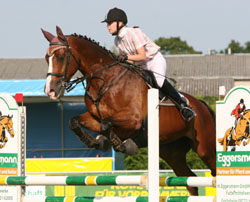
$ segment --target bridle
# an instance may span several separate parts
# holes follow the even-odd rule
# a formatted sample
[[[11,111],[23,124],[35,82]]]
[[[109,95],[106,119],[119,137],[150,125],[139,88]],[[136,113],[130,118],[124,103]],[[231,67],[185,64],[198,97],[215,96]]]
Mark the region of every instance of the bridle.
[[[63,74],[61,73],[55,73],[51,72],[47,73],[47,78],[49,75],[58,77],[62,77],[62,86],[65,87],[68,85],[69,80],[68,80],[66,75],[67,75],[69,64],[70,56],[71,54],[77,64],[77,69],[81,68],[80,67],[80,61],[78,61],[77,57],[75,55],[71,50],[69,47],[68,43],[55,42],[51,42],[50,45],[50,46],[57,45],[61,46],[65,46],[67,51],[66,54],[66,62],[65,69]]]
[[[128,70],[126,67],[120,75],[119,75],[105,88],[103,88],[105,83],[106,82],[102,79],[96,76],[103,71],[112,67],[122,62],[116,61],[113,63],[105,66],[93,73],[89,75],[85,75],[72,81],[69,81],[66,76],[68,71],[70,55],[72,55],[74,59],[78,66],[77,68],[79,71],[80,67],[80,62],[74,54],[69,47],[68,42],[64,43],[60,42],[52,42],[51,41],[50,46],[54,45],[65,46],[67,51],[66,54],[66,63],[65,70],[63,74],[59,73],[52,73],[54,72],[47,73],[47,77],[51,75],[51,76],[62,77],[62,82],[61,86],[65,88],[67,92],[71,91],[77,84],[81,82],[83,85],[86,94],[96,106],[100,121],[101,119],[102,121],[102,117],[100,112],[99,105],[101,99],[104,94],[119,80]],[[99,89],[97,98],[94,98],[90,93],[88,88],[86,88],[84,82],[87,78],[92,79],[98,78],[99,79],[103,80],[103,84]]]

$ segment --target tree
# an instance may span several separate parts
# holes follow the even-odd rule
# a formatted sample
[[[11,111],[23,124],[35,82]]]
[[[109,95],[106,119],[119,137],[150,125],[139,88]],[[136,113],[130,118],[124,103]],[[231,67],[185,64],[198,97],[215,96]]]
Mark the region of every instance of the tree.
[[[186,41],[183,41],[179,38],[181,37],[173,37],[167,38],[161,37],[156,40],[155,39],[155,43],[161,47],[161,52],[164,54],[200,54],[203,52],[196,51],[192,48],[194,47],[188,45]]]
[[[227,51],[230,47],[231,50],[231,53],[243,53],[244,51],[244,47],[241,46],[240,43],[234,40],[231,40],[230,44],[228,46],[225,50],[225,53],[227,53]]]
[[[249,41],[245,43],[244,53],[250,53],[250,41]]]

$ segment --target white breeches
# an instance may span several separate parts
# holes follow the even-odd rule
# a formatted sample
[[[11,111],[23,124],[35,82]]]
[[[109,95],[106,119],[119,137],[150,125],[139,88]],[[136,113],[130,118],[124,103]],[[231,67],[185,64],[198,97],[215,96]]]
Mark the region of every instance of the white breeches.
[[[163,84],[165,79],[167,68],[166,60],[160,52],[158,52],[152,59],[146,62],[147,63],[143,65],[145,69],[150,70],[152,71],[156,79],[157,83],[159,87],[162,87]]]

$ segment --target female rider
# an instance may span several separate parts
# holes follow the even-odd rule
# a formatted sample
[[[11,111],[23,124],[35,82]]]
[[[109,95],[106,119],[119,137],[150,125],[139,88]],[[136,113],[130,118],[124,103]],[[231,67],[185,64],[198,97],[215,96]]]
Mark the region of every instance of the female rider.
[[[109,33],[115,36],[115,44],[118,49],[120,53],[120,58],[122,62],[126,60],[138,63],[144,67],[144,68],[153,72],[160,90],[166,94],[176,105],[182,116],[187,122],[193,119],[195,115],[195,113],[180,96],[176,89],[171,85],[165,77],[167,68],[166,62],[163,56],[160,52],[160,47],[151,40],[142,32],[140,28],[136,27],[131,28],[126,26],[127,22],[127,17],[126,13],[122,9],[114,8],[110,9],[104,21],[101,22],[106,22]]]

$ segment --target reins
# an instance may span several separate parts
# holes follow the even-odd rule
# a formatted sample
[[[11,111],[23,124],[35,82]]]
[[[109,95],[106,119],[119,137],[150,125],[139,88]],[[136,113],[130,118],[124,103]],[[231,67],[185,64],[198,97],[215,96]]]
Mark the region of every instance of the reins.
[[[93,73],[89,75],[85,75],[82,77],[71,81],[67,81],[67,74],[69,65],[70,55],[72,55],[74,59],[78,66],[77,68],[79,71],[80,67],[80,63],[77,59],[73,52],[70,49],[68,43],[55,42],[51,42],[50,45],[51,46],[53,45],[66,46],[67,51],[66,54],[66,64],[65,69],[63,74],[51,72],[47,73],[47,76],[51,75],[54,76],[58,77],[62,77],[62,85],[65,89],[68,93],[69,92],[75,88],[77,84],[81,82],[85,91],[86,94],[96,106],[100,121],[102,118],[100,111],[99,106],[100,101],[103,96],[115,83],[119,81],[119,80],[128,70],[127,68],[120,74],[109,84],[107,85],[105,89],[103,89],[105,84],[105,81],[101,78],[100,78],[96,76],[105,70],[106,70],[122,62],[116,61],[113,63],[105,66]],[[89,91],[89,87],[88,90],[83,82],[87,79],[93,79],[95,78],[103,80],[103,84],[101,86],[98,91],[98,95],[96,99],[93,98]]]
[[[91,78],[95,76],[103,71],[112,67],[120,63],[121,62],[117,61],[113,63],[105,66],[93,73],[89,75],[85,75],[82,77],[75,79],[71,81],[67,82],[67,86],[65,88],[66,91],[69,92],[75,88],[77,84],[79,84],[81,82],[83,83],[86,79]]]
[[[115,83],[119,81],[119,79],[129,70],[126,68],[124,69],[121,74],[120,74],[109,84],[107,86],[104,90],[103,88],[105,84],[105,80],[96,76],[103,71],[108,69],[120,63],[121,62],[117,61],[113,63],[105,66],[93,73],[89,75],[86,75],[80,78],[78,78],[74,80],[67,83],[66,91],[69,92],[76,87],[77,84],[81,82],[85,91],[86,95],[90,98],[93,103],[96,106],[99,117],[99,118],[102,122],[102,117],[100,112],[99,105],[100,101],[103,96]],[[103,80],[103,83],[99,89],[97,98],[93,98],[89,91],[90,85],[87,89],[84,83],[85,80],[89,78],[91,81],[91,79],[95,79],[95,78]]]

